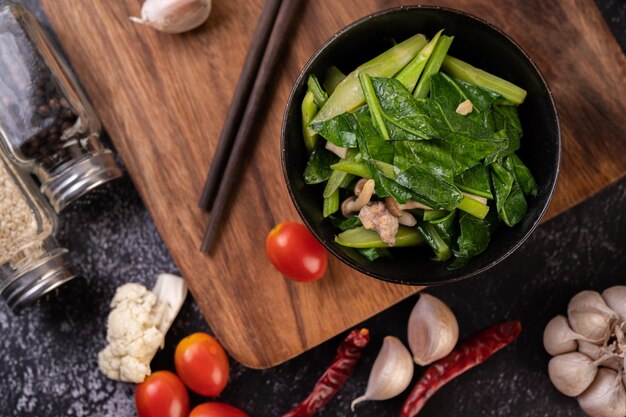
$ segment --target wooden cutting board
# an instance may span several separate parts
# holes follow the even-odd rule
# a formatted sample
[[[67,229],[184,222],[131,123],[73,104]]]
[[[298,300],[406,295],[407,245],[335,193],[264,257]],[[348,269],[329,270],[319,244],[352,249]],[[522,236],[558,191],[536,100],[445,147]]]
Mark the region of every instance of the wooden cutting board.
[[[42,0],[42,5],[72,65],[84,85],[159,230],[213,331],[235,359],[251,368],[268,368],[299,354],[418,291],[415,287],[394,286],[361,275],[332,259],[326,279],[306,285],[289,282],[271,267],[264,254],[264,238],[272,226],[285,219],[298,219],[283,182],[279,158],[279,132],[285,102],[292,85],[306,60],[324,41],[343,26],[371,12],[408,3],[400,1],[364,0],[321,0],[305,2],[292,33],[273,86],[267,94],[267,112],[257,129],[260,136],[238,189],[215,256],[211,259],[197,251],[208,217],[196,205],[262,4],[262,0],[215,0],[209,21],[200,29],[184,35],[168,35],[131,23],[127,16],[139,14],[142,0],[94,1],[70,0]],[[539,0],[430,0],[434,3],[467,11],[492,22],[510,34],[534,58],[554,91],[563,130],[563,156],[560,183],[547,217],[553,217],[623,177],[626,170],[626,60],[592,0],[547,1]]]

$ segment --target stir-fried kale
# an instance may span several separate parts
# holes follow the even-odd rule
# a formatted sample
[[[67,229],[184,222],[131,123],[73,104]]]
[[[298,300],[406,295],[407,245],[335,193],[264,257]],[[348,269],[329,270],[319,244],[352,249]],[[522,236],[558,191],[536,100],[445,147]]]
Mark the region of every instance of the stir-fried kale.
[[[303,109],[319,111],[315,116],[309,111],[303,119],[303,130],[307,146],[312,150],[304,174],[306,184],[320,184],[325,182],[323,212],[342,233],[337,236],[338,244],[356,248],[370,261],[389,255],[385,244],[374,231],[363,228],[358,216],[345,218],[337,214],[341,197],[353,196],[352,190],[341,190],[351,186],[359,178],[374,179],[376,199],[392,197],[398,207],[419,207],[419,212],[394,209],[407,226],[400,227],[396,240],[402,246],[411,246],[424,242],[433,249],[437,262],[455,258],[448,268],[459,268],[486,249],[499,220],[512,228],[523,219],[527,210],[527,199],[537,196],[538,187],[529,169],[515,153],[520,147],[522,129],[516,106],[523,102],[527,92],[509,82],[447,55],[453,39],[438,32],[429,43],[421,34],[397,45],[345,76],[336,67],[331,67],[323,84],[329,89],[330,97],[315,77],[310,77]],[[319,143],[312,147],[314,137],[319,137],[347,150],[345,158],[340,159]]]

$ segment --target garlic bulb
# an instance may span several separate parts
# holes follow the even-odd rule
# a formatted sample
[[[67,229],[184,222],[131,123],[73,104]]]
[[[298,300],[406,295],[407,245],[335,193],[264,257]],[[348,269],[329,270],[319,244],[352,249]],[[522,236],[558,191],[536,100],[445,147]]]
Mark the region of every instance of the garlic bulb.
[[[550,361],[548,367],[549,376],[554,386],[563,394],[572,397],[580,395],[593,382],[598,370],[597,365],[587,356],[578,352],[571,352],[555,356]]]
[[[366,392],[352,402],[351,406],[352,412],[358,403],[369,400],[373,400],[378,401],[390,399],[402,393],[408,386],[412,380],[414,368],[413,360],[409,351],[400,340],[392,336],[386,336],[383,342],[383,346],[374,362],[368,381]]]
[[[408,324],[408,341],[413,357],[414,362],[421,366],[427,365],[447,355],[452,351],[458,340],[458,323],[453,313],[447,305],[435,297],[424,293],[422,293],[411,313]]]
[[[193,29],[199,26],[206,21],[210,13],[212,4],[212,0],[146,0],[141,9],[141,17],[130,17],[130,20],[136,23],[148,25],[160,31],[171,33],[182,33]]]
[[[609,308],[615,312],[618,316],[620,325],[626,322],[626,286],[615,286],[607,289],[602,293],[602,297],[606,303]]]
[[[579,404],[584,411],[592,417],[626,417],[626,374],[625,370],[626,342],[623,326],[626,315],[626,286],[615,286],[604,291],[601,295],[594,291],[583,291],[574,296],[568,305],[568,317],[557,316],[548,323],[544,332],[544,346],[549,353],[555,356],[550,360],[548,368],[550,378],[557,389],[566,395],[577,396]]]
[[[586,391],[578,398],[579,405],[590,417],[624,417],[626,414],[626,392],[620,376],[616,371],[604,368],[600,368],[596,378]]]
[[[612,328],[617,318],[617,314],[607,306],[600,294],[594,291],[582,291],[573,297],[568,305],[568,319],[572,330],[581,335],[590,341],[601,343],[607,341],[611,334]]]
[[[547,352],[552,355],[558,355],[564,353],[575,351],[578,345],[576,339],[585,339],[573,331],[572,331],[565,317],[560,315],[553,318],[547,325],[544,331],[543,340],[544,346]]]

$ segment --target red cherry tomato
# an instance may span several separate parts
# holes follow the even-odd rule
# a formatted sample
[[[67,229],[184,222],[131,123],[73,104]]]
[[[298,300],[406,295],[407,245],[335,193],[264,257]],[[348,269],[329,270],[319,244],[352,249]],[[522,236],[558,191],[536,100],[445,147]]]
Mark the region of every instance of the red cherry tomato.
[[[204,403],[197,406],[191,411],[190,417],[250,417],[246,413],[237,408],[224,403],[214,402],[207,402],[209,403]]]
[[[158,371],[147,377],[142,383],[137,385],[135,396],[135,400],[138,417],[187,417],[189,413],[189,398],[188,393],[184,385],[176,375],[168,371]]]
[[[288,277],[297,281],[306,282],[317,280],[323,276],[327,267],[327,253],[324,248],[304,225],[290,221],[286,221],[275,226],[268,235],[266,241],[266,251],[271,262],[280,272]]]
[[[211,397],[219,396],[227,385],[229,373],[229,365],[228,358],[224,350],[217,340],[211,336],[205,333],[195,333],[186,337],[180,341],[175,351],[175,358],[174,358],[176,370],[180,378],[189,389],[198,394]]]

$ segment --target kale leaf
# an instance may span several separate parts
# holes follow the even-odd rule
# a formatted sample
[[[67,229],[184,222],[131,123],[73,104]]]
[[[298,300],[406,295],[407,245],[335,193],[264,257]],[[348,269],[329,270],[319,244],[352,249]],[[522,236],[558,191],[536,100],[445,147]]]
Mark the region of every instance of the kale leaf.
[[[464,212],[460,213],[459,220],[460,235],[457,240],[458,249],[453,252],[456,258],[449,266],[448,269],[452,270],[460,268],[466,265],[471,258],[483,252],[487,247],[490,241],[492,235],[497,225],[497,216],[491,209],[486,217],[482,220]]]
[[[332,172],[330,165],[336,163],[339,159],[336,155],[326,149],[321,140],[316,145],[309,157],[304,173],[304,179],[306,184],[318,184],[328,180]]]
[[[521,188],[514,173],[509,171],[500,164],[496,162],[491,165],[492,180],[495,193],[497,210],[500,217],[508,226],[512,227],[519,223],[525,215],[527,211],[527,203],[525,199]]]
[[[462,173],[455,178],[455,183],[459,189],[469,193],[489,199],[493,199],[490,178],[488,169],[484,164],[479,164]]]

